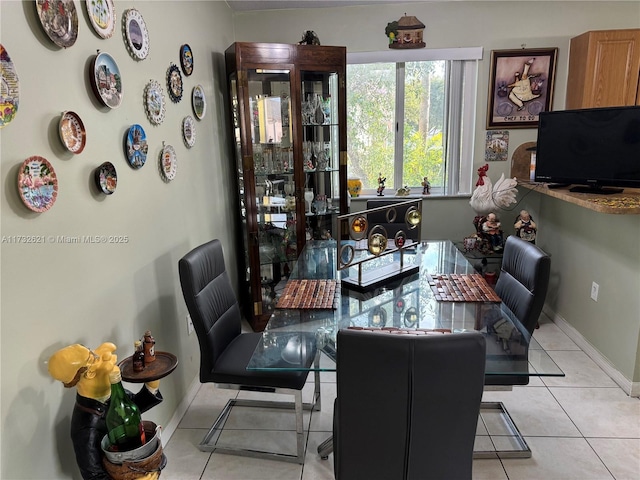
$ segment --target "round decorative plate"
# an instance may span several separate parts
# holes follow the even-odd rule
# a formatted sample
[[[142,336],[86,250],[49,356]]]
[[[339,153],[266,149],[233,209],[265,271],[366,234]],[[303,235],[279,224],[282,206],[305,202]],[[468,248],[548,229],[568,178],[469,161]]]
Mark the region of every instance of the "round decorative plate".
[[[201,85],[197,85],[193,88],[192,97],[192,104],[194,113],[199,120],[203,118],[206,112],[206,100],[205,96],[204,89]]]
[[[165,101],[163,91],[161,86],[156,80],[151,80],[145,87],[144,97],[145,111],[150,122],[155,125],[159,125],[163,122],[165,114]]]
[[[169,181],[173,180],[175,178],[177,167],[177,159],[176,154],[174,149],[171,145],[167,145],[163,147],[160,159],[160,168],[163,175],[166,180]]]
[[[189,148],[193,147],[195,145],[196,137],[196,128],[195,121],[192,116],[187,116],[183,118],[182,127],[182,133],[185,145]]]
[[[116,108],[120,106],[123,97],[122,78],[118,67],[112,56],[105,52],[99,52],[93,60],[90,74],[91,76],[91,82],[94,92],[100,101],[106,106],[110,108]]]
[[[174,103],[178,103],[182,99],[183,91],[183,82],[181,73],[177,66],[173,64],[171,64],[167,71],[167,86],[170,98]]]
[[[116,15],[113,0],[86,0],[86,6],[89,19],[92,26],[98,35],[102,38],[110,38],[114,33],[116,22]]]
[[[128,50],[132,57],[137,60],[142,60],[146,58],[149,52],[149,37],[145,22],[139,11],[135,9],[128,9],[123,14],[123,32]]]
[[[145,163],[147,158],[148,146],[145,132],[142,126],[134,123],[129,129],[126,135],[125,144],[125,151],[127,159],[131,167],[135,169],[141,168]]]
[[[18,109],[19,101],[19,82],[15,67],[3,45],[0,43],[0,128],[9,124],[15,117]]]
[[[36,7],[40,21],[45,32],[54,43],[60,47],[66,48],[70,47],[75,43],[78,33],[78,17],[76,8],[73,0],[36,0]]]
[[[56,201],[58,189],[58,183],[56,174],[52,166],[45,158],[38,156],[32,156],[24,161],[18,173],[18,188],[20,196],[25,205],[31,210],[35,212],[44,212],[51,208]]]
[[[186,76],[190,76],[193,71],[193,54],[191,48],[188,44],[185,44],[180,47],[180,61],[183,72]]]
[[[95,170],[95,180],[98,187],[104,194],[108,195],[112,194],[115,190],[117,185],[117,175],[116,170],[114,166],[111,162],[105,162]]]
[[[62,142],[67,149],[74,154],[78,154],[82,152],[86,144],[86,131],[83,123],[79,116],[75,112],[69,111],[65,111],[62,115],[59,124],[59,132]]]

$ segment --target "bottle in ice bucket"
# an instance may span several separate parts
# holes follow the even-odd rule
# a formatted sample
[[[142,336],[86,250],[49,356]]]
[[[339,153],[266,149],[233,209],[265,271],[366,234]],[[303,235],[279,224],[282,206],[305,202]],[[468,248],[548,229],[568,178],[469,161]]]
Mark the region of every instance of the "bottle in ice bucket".
[[[110,404],[106,416],[106,423],[111,451],[127,451],[132,450],[141,446],[145,443],[145,434],[139,409],[127,395],[121,383],[121,373],[118,366],[115,366],[110,374],[111,390]]]
[[[138,373],[143,371],[145,367],[144,357],[145,357],[142,343],[139,339],[134,342],[134,353],[132,359],[132,367],[134,372]]]
[[[148,329],[144,334],[143,338],[144,352],[144,361],[145,365],[155,361],[156,357],[155,356],[155,340],[151,334],[151,333]]]

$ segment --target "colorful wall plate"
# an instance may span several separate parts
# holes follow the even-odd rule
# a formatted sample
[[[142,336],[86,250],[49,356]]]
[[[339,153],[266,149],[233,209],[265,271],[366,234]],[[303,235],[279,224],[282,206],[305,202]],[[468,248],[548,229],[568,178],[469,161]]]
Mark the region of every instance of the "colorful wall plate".
[[[196,137],[196,128],[195,121],[192,116],[187,116],[183,118],[182,127],[182,133],[184,142],[188,149],[195,145]]]
[[[123,32],[127,48],[132,57],[137,60],[143,60],[148,56],[149,50],[149,36],[145,22],[139,11],[135,9],[128,9],[123,14]]]
[[[100,52],[94,58],[90,72],[92,86],[95,94],[104,105],[110,108],[116,108],[120,106],[123,96],[122,79],[119,68],[112,56],[105,52]]]
[[[78,17],[76,8],[73,0],[36,0],[36,7],[39,18],[45,32],[54,43],[63,48],[71,47],[75,43],[78,33]]]
[[[15,117],[17,113],[19,102],[19,82],[15,67],[9,55],[1,43],[0,45],[0,128],[9,124]]]
[[[38,156],[32,156],[24,161],[18,173],[18,188],[20,196],[24,204],[31,210],[35,212],[42,212],[46,211],[52,207],[56,200],[58,191],[58,182],[56,174],[52,166],[45,158]]]
[[[69,151],[75,154],[79,154],[84,150],[86,143],[86,131],[83,123],[79,116],[75,112],[69,111],[65,111],[62,115],[59,124],[59,133],[63,144]]]
[[[135,169],[141,168],[146,162],[148,150],[148,146],[145,132],[141,125],[135,124],[129,128],[125,138],[125,151],[126,157],[131,167]]]
[[[101,192],[107,195],[114,193],[117,185],[117,175],[115,167],[111,162],[105,162],[97,168],[94,173],[96,183]]]
[[[199,120],[203,118],[206,112],[206,101],[204,89],[201,85],[197,85],[193,88],[192,95],[192,105],[194,113]]]
[[[163,147],[160,158],[160,169],[166,181],[170,181],[174,179],[176,175],[177,165],[177,159],[176,154],[174,149],[171,145],[167,145]]]
[[[146,113],[149,120],[153,125],[158,125],[163,122],[165,114],[165,101],[163,91],[161,86],[156,80],[150,80],[150,82],[146,85],[144,95],[144,104]]]
[[[186,76],[190,76],[193,72],[193,54],[191,48],[188,44],[185,44],[180,47],[180,61],[183,72]]]
[[[170,98],[174,103],[178,103],[182,99],[183,91],[183,82],[181,73],[177,66],[173,64],[171,64],[167,71],[167,86]]]
[[[114,33],[116,22],[116,14],[113,2],[113,0],[86,0],[86,6],[89,19],[92,26],[98,35],[102,38],[110,38]]]

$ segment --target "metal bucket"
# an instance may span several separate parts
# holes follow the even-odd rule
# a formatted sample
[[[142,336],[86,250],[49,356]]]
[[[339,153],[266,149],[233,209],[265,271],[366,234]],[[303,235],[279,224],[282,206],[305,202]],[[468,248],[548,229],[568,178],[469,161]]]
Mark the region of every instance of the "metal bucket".
[[[107,435],[104,436],[101,442],[101,448],[106,458],[113,464],[121,464],[126,461],[130,462],[144,459],[148,457],[156,451],[159,442],[161,442],[161,426],[157,426],[154,422],[143,420],[143,425],[147,440],[145,444],[135,449],[127,451],[109,451],[110,443]]]

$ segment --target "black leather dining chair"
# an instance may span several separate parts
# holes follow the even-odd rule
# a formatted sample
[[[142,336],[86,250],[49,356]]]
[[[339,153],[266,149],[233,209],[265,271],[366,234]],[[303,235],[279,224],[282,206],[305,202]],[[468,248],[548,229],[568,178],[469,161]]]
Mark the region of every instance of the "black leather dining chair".
[[[222,244],[216,239],[192,249],[179,262],[179,275],[185,302],[193,323],[200,347],[200,367],[199,376],[202,383],[212,382],[221,388],[290,394],[294,396],[294,403],[241,399],[233,399],[228,402],[199,446],[200,450],[282,460],[303,464],[305,447],[303,423],[303,409],[320,408],[320,383],[317,368],[314,377],[315,382],[314,401],[310,404],[302,404],[302,389],[306,382],[311,364],[319,359],[314,340],[307,342],[303,335],[297,344],[303,346],[295,352],[302,368],[298,371],[265,372],[247,369],[248,362],[261,339],[262,333],[241,333],[241,311],[226,270]],[[218,440],[226,419],[234,406],[250,406],[295,409],[296,429],[296,455],[280,453],[260,451],[221,444]]]
[[[425,335],[374,332],[363,330],[341,329],[337,335],[337,396],[334,407],[333,448],[335,480],[414,480],[471,479],[474,443],[483,389],[485,366],[485,338],[478,332],[453,334]]]

